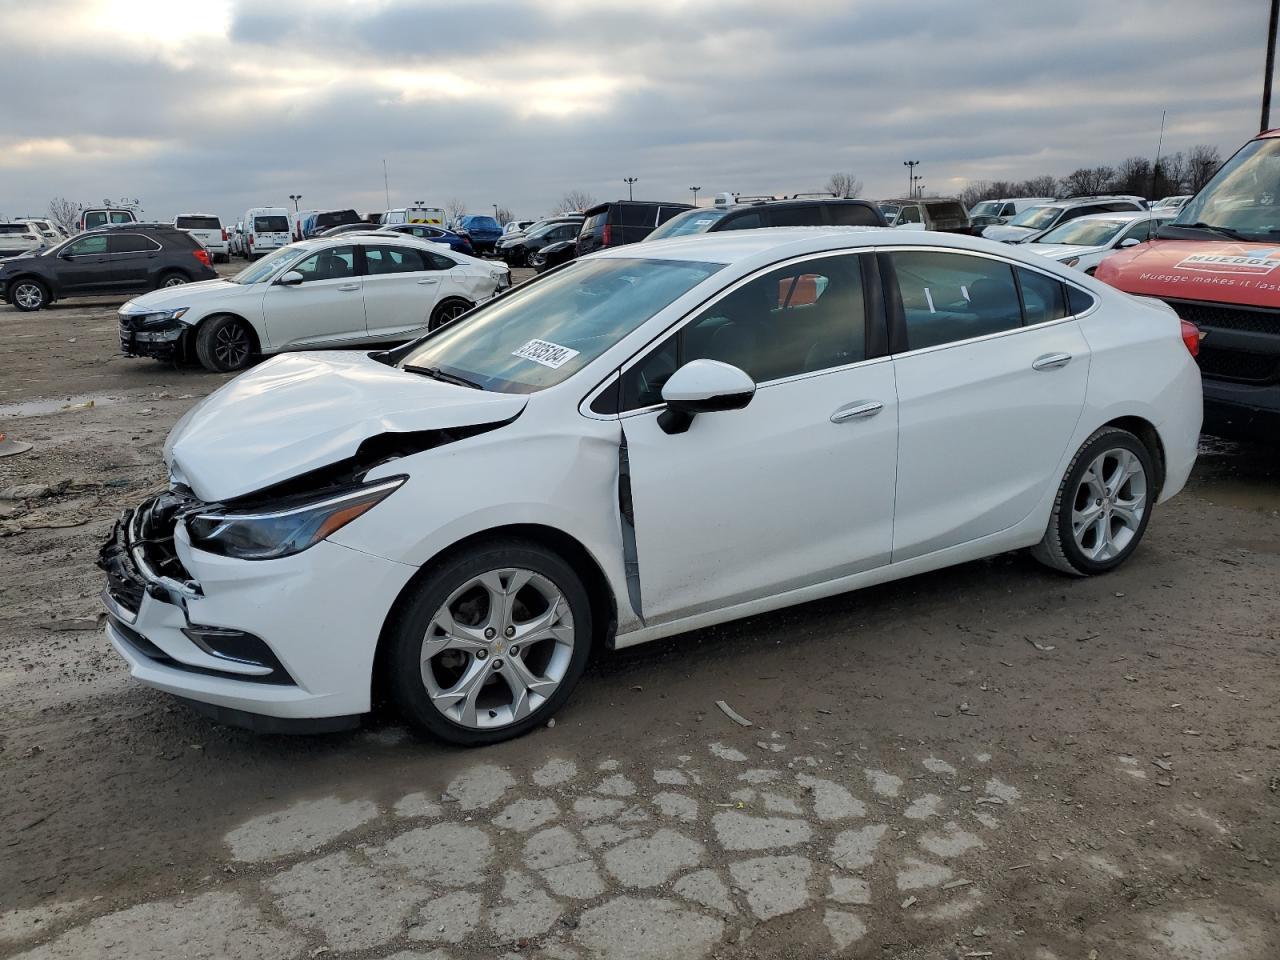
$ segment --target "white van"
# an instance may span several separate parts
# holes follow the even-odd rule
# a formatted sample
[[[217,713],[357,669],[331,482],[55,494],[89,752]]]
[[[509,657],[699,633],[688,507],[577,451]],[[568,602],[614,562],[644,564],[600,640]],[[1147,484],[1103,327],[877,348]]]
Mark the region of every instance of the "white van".
[[[247,210],[244,217],[244,256],[250,260],[287,245],[291,242],[289,211],[281,207],[258,207]]]
[[[290,215],[290,224],[292,241],[296,242],[303,239],[303,226],[306,219],[319,211],[314,209],[298,210]]]
[[[215,262],[225,262],[229,260],[229,251],[228,234],[217,215],[199,213],[178,214],[174,221],[174,228],[188,233],[204,246]]]
[[[392,225],[408,223],[416,223],[429,224],[444,227],[445,211],[441,208],[418,206],[391,209],[383,213],[381,223],[385,225]]]
[[[133,223],[138,221],[135,211],[129,208],[86,208],[81,212],[77,225],[80,232],[97,229],[103,226],[128,223]]]

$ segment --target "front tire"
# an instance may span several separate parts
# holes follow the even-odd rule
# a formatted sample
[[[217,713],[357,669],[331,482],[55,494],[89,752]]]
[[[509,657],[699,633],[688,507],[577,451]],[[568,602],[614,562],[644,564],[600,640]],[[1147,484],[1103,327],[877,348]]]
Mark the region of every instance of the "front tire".
[[[48,305],[50,297],[48,288],[38,280],[24,278],[13,283],[8,292],[8,298],[15,308],[22,312],[33,312],[41,309]]]
[[[1075,455],[1059,488],[1045,536],[1032,550],[1032,555],[1047,566],[1073,576],[1086,576],[1109,572],[1122,564],[1135,551],[1143,536],[1157,495],[1153,454],[1137,436],[1117,427],[1104,427],[1094,433]]]
[[[418,730],[460,746],[481,746],[517,737],[546,722],[565,703],[583,673],[590,651],[594,629],[588,595],[581,578],[562,557],[534,542],[514,539],[495,541],[466,550],[440,563],[406,600],[389,627],[388,688],[399,713]]]
[[[235,372],[248,367],[253,355],[253,337],[247,325],[238,318],[224,315],[213,317],[203,322],[197,330],[195,340],[196,355],[202,365],[213,372]]]

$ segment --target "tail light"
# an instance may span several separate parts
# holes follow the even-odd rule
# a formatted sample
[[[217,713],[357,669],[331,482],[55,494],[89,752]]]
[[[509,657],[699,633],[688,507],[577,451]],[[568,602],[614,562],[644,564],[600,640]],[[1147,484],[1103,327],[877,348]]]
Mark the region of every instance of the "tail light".
[[[1186,320],[1181,320],[1181,339],[1193,358],[1198,357],[1201,336],[1199,328],[1192,323]]]
[[[201,247],[193,251],[193,256],[205,266],[207,267],[212,266],[208,252],[202,247]]]
[[[25,234],[21,237],[26,240],[35,240],[39,239],[36,235]]]
[[[224,227],[221,231],[221,238],[223,242],[228,241],[228,230]]]
[[[603,246],[609,246],[611,241],[611,225],[605,224],[602,234],[601,242]]]

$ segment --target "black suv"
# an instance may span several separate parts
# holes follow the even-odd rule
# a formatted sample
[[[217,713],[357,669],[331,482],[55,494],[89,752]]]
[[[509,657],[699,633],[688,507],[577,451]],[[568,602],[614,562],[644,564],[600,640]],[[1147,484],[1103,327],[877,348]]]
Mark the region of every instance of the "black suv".
[[[19,257],[0,262],[0,297],[21,311],[34,311],[69,296],[125,294],[217,278],[207,251],[193,236],[168,224],[127,223],[84,232],[35,256]]]
[[[598,249],[634,243],[646,239],[653,230],[681,212],[692,209],[689,204],[639,201],[614,201],[589,208],[584,212],[585,218],[577,238],[577,255],[586,255]]]
[[[645,239],[652,240],[717,231],[789,226],[887,226],[878,206],[866,200],[837,198],[830,195],[808,195],[798,194],[788,197],[718,197],[714,206],[690,209],[670,219],[649,234]]]

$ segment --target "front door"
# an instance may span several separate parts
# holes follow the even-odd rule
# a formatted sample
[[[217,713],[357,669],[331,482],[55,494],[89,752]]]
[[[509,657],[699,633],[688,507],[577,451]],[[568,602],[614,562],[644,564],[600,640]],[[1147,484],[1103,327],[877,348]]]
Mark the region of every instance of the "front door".
[[[303,274],[303,283],[293,286],[282,285],[277,281],[269,285],[263,299],[263,311],[268,341],[273,349],[297,349],[363,339],[367,337],[361,279],[357,274],[355,250],[350,244],[317,251],[290,269]]]
[[[894,346],[899,409],[898,475],[892,559],[897,562],[1004,531],[1026,518],[1048,490],[1060,482],[1059,466],[1083,409],[1090,360],[1089,347],[1075,321],[1067,317],[1064,285],[1056,278],[994,258],[938,251],[913,250],[884,254],[886,286],[897,285],[906,340]]]
[[[102,234],[76,239],[60,253],[57,277],[61,294],[78,294],[105,291],[111,289],[112,277],[111,259],[108,254],[108,235]]]
[[[893,362],[867,349],[869,331],[883,319],[868,316],[860,256],[842,254],[807,258],[756,275],[717,299],[623,374],[622,405],[643,619],[650,624],[772,595],[880,566],[889,561],[892,538],[897,431]],[[681,364],[704,356],[743,368],[759,386],[745,409],[697,415],[687,432],[669,435],[658,426],[662,384]]]

